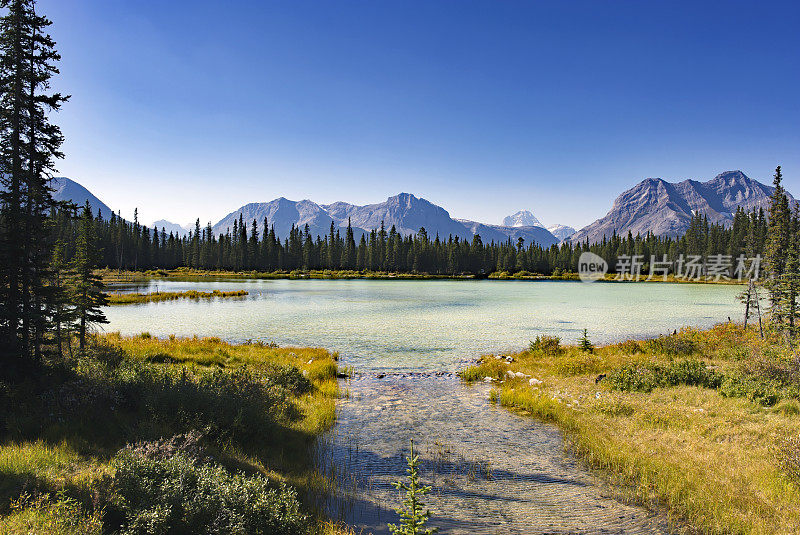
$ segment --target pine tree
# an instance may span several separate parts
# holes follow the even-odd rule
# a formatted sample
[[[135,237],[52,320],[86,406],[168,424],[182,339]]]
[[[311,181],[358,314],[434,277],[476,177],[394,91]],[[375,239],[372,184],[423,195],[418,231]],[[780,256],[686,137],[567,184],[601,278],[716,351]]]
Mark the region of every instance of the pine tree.
[[[787,286],[783,279],[786,270],[791,237],[791,217],[788,204],[788,199],[782,185],[782,178],[781,167],[777,166],[774,177],[774,191],[770,201],[765,248],[765,265],[766,285],[770,295],[770,305],[771,321],[780,328],[788,321],[786,306],[788,301],[785,293]]]
[[[98,254],[95,245],[94,221],[87,201],[80,218],[74,256],[71,267],[75,274],[73,283],[71,300],[75,310],[75,321],[77,325],[80,352],[85,351],[87,330],[91,325],[107,323],[107,319],[100,308],[108,304],[107,297],[103,292],[104,286],[99,276],[94,273],[97,263]]]
[[[782,302],[780,306],[786,325],[787,334],[791,337],[796,336],[798,325],[798,292],[800,288],[800,250],[798,250],[798,226],[800,226],[800,208],[795,204],[793,216],[790,220],[789,233],[789,244],[785,253],[786,259],[785,269],[779,283]]]
[[[67,254],[67,243],[65,237],[59,236],[54,244],[50,270],[50,286],[52,293],[52,304],[51,319],[55,329],[55,338],[58,355],[63,355],[64,328],[69,326],[74,321],[73,308],[70,302],[70,294],[69,289],[73,274],[69,264],[66,260]],[[69,341],[69,336],[67,332],[66,340]]]
[[[2,257],[0,264],[0,335],[4,340],[3,348],[18,356],[38,356],[51,306],[46,286],[50,256],[47,218],[54,205],[49,184],[54,169],[54,160],[63,156],[59,150],[63,140],[60,129],[48,119],[49,112],[58,111],[68,97],[55,93],[48,93],[51,78],[59,72],[55,64],[60,60],[53,39],[45,32],[51,21],[35,12],[35,0],[2,0],[0,7],[8,11],[0,20],[0,222],[0,253]]]
[[[425,509],[425,505],[420,498],[430,493],[431,487],[420,484],[419,470],[420,462],[419,457],[414,454],[412,438],[409,456],[407,458],[408,467],[407,471],[408,477],[408,482],[398,481],[393,483],[394,487],[407,493],[402,508],[396,509],[401,518],[400,525],[387,524],[393,535],[431,535],[437,532],[439,528],[424,528],[431,515],[431,510]]]
[[[585,328],[581,336],[578,340],[578,345],[581,350],[585,352],[592,353],[594,349],[594,346],[590,340],[588,336],[588,329]]]

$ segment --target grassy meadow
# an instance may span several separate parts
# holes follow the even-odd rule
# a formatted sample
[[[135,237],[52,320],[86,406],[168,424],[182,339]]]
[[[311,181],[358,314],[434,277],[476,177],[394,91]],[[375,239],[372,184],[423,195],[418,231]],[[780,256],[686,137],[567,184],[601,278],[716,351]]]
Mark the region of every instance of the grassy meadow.
[[[557,338],[542,337],[531,343],[531,348],[515,355],[485,356],[478,365],[461,371],[462,380],[492,382],[491,400],[510,409],[560,426],[570,449],[611,482],[624,498],[665,512],[690,531],[703,533],[780,534],[800,533],[800,362],[795,347],[778,338],[761,340],[755,331],[733,324],[723,324],[706,331],[686,329],[676,334],[647,341],[631,341],[588,350],[561,346]]]
[[[0,383],[0,533],[101,534],[192,533],[206,530],[209,525],[222,526],[222,532],[263,533],[347,533],[320,518],[312,503],[327,484],[312,466],[310,449],[316,437],[334,423],[338,386],[338,355],[319,348],[283,348],[257,343],[232,345],[215,338],[174,338],[159,340],[145,333],[134,338],[111,334],[95,337],[85,356],[45,363],[26,381],[15,386]]]

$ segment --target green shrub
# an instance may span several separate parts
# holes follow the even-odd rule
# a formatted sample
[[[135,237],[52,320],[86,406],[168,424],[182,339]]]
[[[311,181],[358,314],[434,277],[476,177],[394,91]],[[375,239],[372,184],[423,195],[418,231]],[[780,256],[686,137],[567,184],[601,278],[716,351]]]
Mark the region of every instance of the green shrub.
[[[617,345],[620,351],[626,354],[631,355],[644,352],[641,345],[638,341],[632,340],[627,340]]]
[[[613,370],[607,375],[606,380],[611,386],[612,390],[640,392],[650,392],[659,385],[658,378],[652,367],[629,364]]]
[[[722,396],[734,398],[743,397],[764,406],[774,406],[781,398],[781,394],[779,386],[773,381],[756,376],[739,373],[733,373],[725,377],[721,384],[719,392]]]
[[[125,352],[118,346],[104,342],[95,341],[88,351],[89,357],[108,367],[115,368],[119,366],[125,358]]]
[[[152,363],[163,364],[170,364],[182,362],[166,352],[154,352],[156,353],[145,355],[145,361]]]
[[[690,359],[686,359],[664,365],[658,364],[649,364],[643,365],[631,364],[620,367],[610,372],[606,378],[614,390],[626,391],[649,392],[658,387],[665,387],[681,385],[694,386],[701,386],[707,388],[718,388],[722,383],[722,376],[714,371],[707,368],[703,362]]]
[[[169,426],[177,432],[184,432],[193,429],[207,429],[212,436],[241,440],[264,436],[265,432],[280,422],[294,420],[300,417],[299,410],[282,389],[276,388],[267,381],[245,370],[188,373],[185,369],[179,374],[143,366],[120,385],[126,401],[133,409]]]
[[[187,433],[175,435],[167,439],[162,438],[154,441],[144,441],[129,445],[127,449],[135,456],[148,458],[165,460],[179,454],[183,454],[195,459],[201,460],[206,458],[206,454],[202,446],[201,442],[204,436],[200,431],[192,430]]]
[[[558,336],[537,335],[536,339],[530,342],[529,349],[530,352],[537,352],[548,356],[560,354],[562,350],[560,344],[561,340]]]
[[[697,343],[693,340],[687,338],[680,335],[669,335],[647,340],[645,346],[648,352],[673,356],[687,356],[697,352],[698,348]]]
[[[745,361],[751,357],[751,349],[744,345],[734,345],[732,346],[724,346],[717,349],[716,354],[717,358],[722,360],[737,361]]]
[[[112,462],[115,471],[115,484],[118,494],[112,506],[121,523],[120,535],[187,535],[197,533],[295,535],[309,532],[310,520],[300,509],[300,505],[295,491],[285,484],[274,486],[264,477],[230,473],[218,464],[201,462],[182,451],[166,457],[144,455],[129,448],[120,452]]]
[[[745,373],[773,381],[783,386],[800,385],[800,360],[793,355],[789,355],[774,351],[765,351],[755,358],[749,360],[744,364],[743,369]]]
[[[707,388],[718,388],[722,381],[722,376],[713,370],[707,368],[703,362],[691,359],[686,359],[673,362],[663,368],[661,372],[664,378],[662,382],[666,386],[684,385],[693,386],[701,386]]]
[[[298,396],[311,391],[313,387],[311,383],[301,372],[296,366],[284,366],[272,364],[266,367],[264,374],[268,383],[284,389],[293,395]]]

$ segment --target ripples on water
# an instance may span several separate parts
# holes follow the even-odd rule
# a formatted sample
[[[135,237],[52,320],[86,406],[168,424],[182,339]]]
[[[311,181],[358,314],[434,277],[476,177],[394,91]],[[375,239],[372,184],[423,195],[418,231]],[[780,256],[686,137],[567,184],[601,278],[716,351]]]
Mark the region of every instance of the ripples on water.
[[[337,426],[319,446],[320,463],[339,478],[339,493],[328,505],[329,513],[351,524],[364,527],[377,534],[389,533],[385,523],[398,521],[394,510],[403,498],[390,484],[405,474],[409,440],[414,438],[421,459],[423,482],[434,487],[426,502],[434,512],[433,524],[450,534],[542,533],[665,533],[669,530],[665,520],[638,507],[625,505],[606,495],[594,479],[565,454],[558,429],[509,412],[487,402],[488,386],[463,387],[455,376],[414,376],[390,375],[382,379],[366,376],[350,381],[351,397],[339,404]]]
[[[418,281],[310,281],[235,281],[206,283],[152,282],[146,291],[158,288],[162,291],[247,289],[251,294],[244,300],[181,301],[109,308],[110,329],[129,334],[148,331],[155,335],[215,335],[234,342],[250,339],[274,340],[282,345],[317,345],[342,352],[342,364],[356,368],[357,377],[343,385],[351,395],[339,401],[336,427],[320,441],[316,452],[321,468],[339,483],[338,492],[325,504],[331,514],[376,533],[387,533],[386,523],[398,521],[393,510],[402,499],[390,483],[405,474],[405,457],[411,437],[420,448],[425,482],[435,487],[428,501],[434,513],[433,524],[450,534],[537,533],[663,533],[669,530],[663,519],[608,497],[594,479],[564,454],[561,435],[556,428],[490,405],[486,386],[463,386],[452,373],[482,353],[522,348],[538,334],[556,334],[570,344],[586,326],[595,343],[666,333],[685,325],[709,326],[739,312],[735,298],[738,288],[727,286],[660,284],[586,284],[570,282]]]

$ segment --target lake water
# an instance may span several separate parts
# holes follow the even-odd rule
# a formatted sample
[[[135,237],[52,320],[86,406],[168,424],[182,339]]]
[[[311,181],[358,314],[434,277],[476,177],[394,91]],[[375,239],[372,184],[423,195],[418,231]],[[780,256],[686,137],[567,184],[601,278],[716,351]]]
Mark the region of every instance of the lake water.
[[[214,335],[236,343],[250,339],[274,341],[282,345],[320,346],[341,352],[341,364],[355,367],[356,376],[342,385],[351,395],[338,403],[336,427],[320,442],[318,454],[322,468],[340,481],[340,494],[327,504],[331,514],[375,533],[387,533],[386,522],[398,520],[392,510],[401,500],[389,483],[405,473],[404,458],[412,437],[422,453],[424,480],[435,487],[428,501],[434,513],[434,524],[451,534],[538,533],[663,533],[670,530],[663,517],[615,501],[601,485],[564,453],[561,435],[555,427],[510,413],[487,402],[487,386],[463,386],[453,373],[482,354],[522,349],[538,334],[559,335],[565,343],[574,342],[585,327],[595,344],[664,334],[686,325],[706,327],[742,314],[736,299],[739,287],[719,285],[502,281],[234,280],[207,282],[154,281],[127,289],[140,291],[223,290],[245,289],[250,293],[246,298],[166,302],[107,308],[108,330],[131,334],[147,331],[156,336]]]

